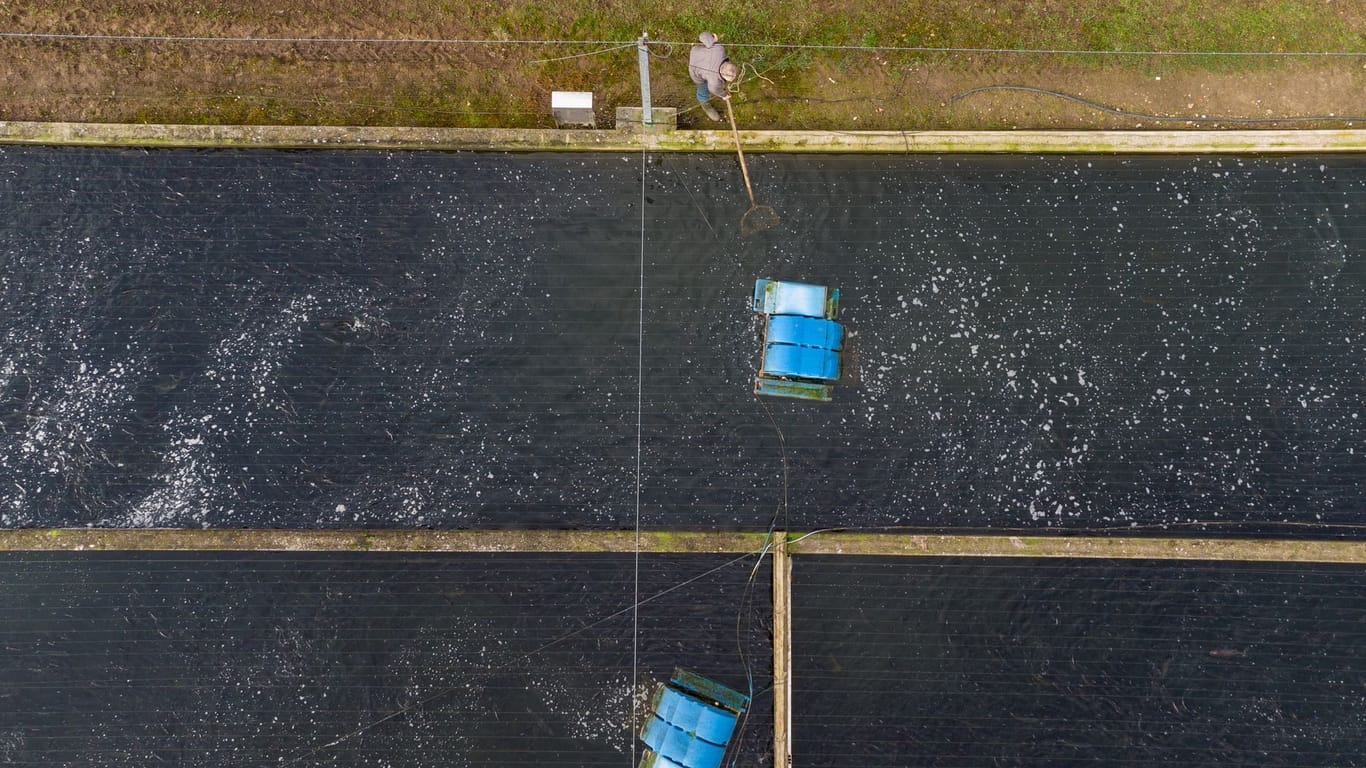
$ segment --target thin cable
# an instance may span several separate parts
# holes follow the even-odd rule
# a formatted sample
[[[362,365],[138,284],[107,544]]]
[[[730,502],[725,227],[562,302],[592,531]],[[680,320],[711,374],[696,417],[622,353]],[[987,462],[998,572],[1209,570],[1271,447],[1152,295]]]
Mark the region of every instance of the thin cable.
[[[1259,118],[1245,117],[1167,116],[1133,112],[1112,107],[1081,97],[1049,89],[1029,86],[1001,84],[982,86],[958,93],[948,99],[945,105],[948,106],[976,94],[992,91],[1008,91],[1032,93],[1055,97],[1114,115],[1144,120],[1201,123],[1233,123],[1242,124],[1341,121],[1351,122],[1366,121],[1366,116],[1340,115],[1312,115],[1293,117],[1275,117]]]
[[[518,116],[529,115],[544,117],[544,112],[537,110],[457,110],[418,106],[406,106],[399,104],[325,98],[301,98],[270,94],[254,94],[223,92],[192,94],[180,94],[172,96],[102,94],[86,92],[66,92],[45,90],[43,95],[140,104],[159,102],[182,102],[188,100],[224,100],[269,102],[285,104],[299,104],[320,108],[355,107],[380,111],[433,113],[457,116],[480,115]]]
[[[720,242],[720,237],[715,229],[697,197],[693,192],[691,188],[686,181],[686,173],[679,173],[678,177],[680,184],[686,191],[694,207],[712,235],[713,240]],[[677,114],[682,114],[693,109],[700,108],[700,105],[696,105],[688,110],[682,110]]]
[[[745,729],[755,695],[752,666],[744,649],[742,628],[743,618],[747,616],[753,621],[753,590],[765,556],[772,545],[779,518],[783,519],[784,536],[787,536],[789,483],[785,436],[768,406],[756,392],[754,397],[768,417],[778,439],[782,472],[782,489],[778,505],[771,520],[765,539],[745,586],[736,617],[736,640],[739,657],[746,676],[750,705],[743,714],[735,731],[733,742],[737,747],[729,765],[734,768],[739,758],[739,748],[740,738]]]
[[[758,572],[765,556],[774,541],[771,527],[746,583],[736,616],[736,637],[737,649],[747,682],[747,690],[750,702],[743,713],[735,730],[731,745],[734,749],[730,764],[731,768],[735,767],[740,755],[741,737],[745,730],[756,693],[754,689],[752,665],[744,649],[742,629],[742,619],[749,616],[751,628],[753,624],[753,590]]]
[[[637,730],[635,696],[638,677],[638,610],[641,530],[640,523],[642,482],[643,408],[644,311],[646,216],[646,180],[648,153],[643,147],[641,151],[639,267],[638,302],[637,417],[636,454],[634,589],[632,621],[632,674],[627,698],[629,730],[628,736],[631,746],[631,761],[628,768],[636,766],[636,734]]]
[[[951,47],[836,45],[765,43],[726,43],[730,47],[799,50],[861,51],[876,52],[880,51],[934,53],[985,53],[1008,54],[1072,55],[1145,56],[1196,57],[1200,56],[1255,57],[1338,57],[1353,58],[1366,56],[1364,52],[1318,51],[1293,52],[1255,51],[1175,51],[1021,48]]]
[[[656,41],[650,41],[647,45],[648,52],[651,57],[663,60],[671,58],[676,44]],[[662,45],[667,46],[668,50],[666,53],[660,54],[653,53],[653,50],[648,50],[652,45]]]
[[[636,47],[634,43],[625,44],[609,47],[583,53],[544,59],[539,59],[528,62],[530,64],[537,64],[561,61],[579,58],[589,57],[633,47]]]
[[[795,539],[788,542],[789,546],[796,544],[808,538],[820,534],[850,530],[845,528],[828,528],[811,531]]]
[[[775,529],[780,513],[783,520],[783,529],[787,531],[788,523],[789,475],[785,436],[768,406],[756,392],[754,397],[766,414],[777,436],[780,448],[780,454],[782,473],[782,490],[779,509],[775,511],[773,520],[769,527],[770,537]]]
[[[65,40],[194,43],[261,43],[392,44],[453,44],[503,46],[520,45],[574,45],[633,46],[639,43],[635,40],[535,40],[527,39],[507,40],[440,38],[377,38],[201,36],[11,32],[0,32],[0,39]],[[868,52],[965,53],[1044,55],[1085,55],[1187,57],[1210,56],[1239,57],[1330,57],[1353,58],[1366,56],[1363,52],[1337,51],[1188,51],[962,47],[834,45],[824,44],[760,43],[727,43],[729,47],[787,50],[815,50]],[[652,40],[651,45],[690,46],[692,41]]]
[[[647,604],[757,554],[752,552],[738,556],[700,574],[663,590],[633,604],[577,629],[555,638],[532,650],[523,653],[499,665],[491,665],[484,670],[490,672],[508,668],[515,663],[543,652],[551,647],[581,634],[629,612],[636,613],[641,605]],[[291,765],[351,739],[381,724],[424,706],[462,687],[463,683],[443,688],[407,706],[397,710],[287,761],[285,765]],[[632,749],[634,753],[634,735],[632,735]]]
[[[351,38],[317,37],[192,36],[17,32],[0,32],[0,39],[69,40],[193,43],[275,43],[294,44],[315,43],[338,44],[444,44],[505,46],[520,45],[587,45],[610,46],[635,45],[637,41],[605,40],[534,40],[525,39],[507,40],[440,38]]]
[[[761,72],[751,62],[746,62],[741,64],[737,75],[734,81],[727,83],[726,89],[729,93],[736,94],[741,93],[741,85],[746,79],[745,74],[748,70],[755,77],[764,81],[771,85],[775,85],[774,81],[766,76]]]

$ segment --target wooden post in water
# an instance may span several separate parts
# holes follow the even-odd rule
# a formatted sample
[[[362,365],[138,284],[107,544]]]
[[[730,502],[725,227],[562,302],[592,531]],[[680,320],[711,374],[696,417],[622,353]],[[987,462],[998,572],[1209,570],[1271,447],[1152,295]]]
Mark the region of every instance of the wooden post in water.
[[[792,764],[791,747],[791,654],[791,562],[787,553],[787,531],[774,531],[773,562],[773,576],[773,678],[774,768],[787,768]]]

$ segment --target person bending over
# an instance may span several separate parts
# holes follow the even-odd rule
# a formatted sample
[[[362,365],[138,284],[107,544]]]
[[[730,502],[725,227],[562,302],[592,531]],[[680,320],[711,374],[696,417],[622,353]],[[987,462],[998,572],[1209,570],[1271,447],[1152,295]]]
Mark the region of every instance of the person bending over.
[[[725,47],[719,43],[719,36],[709,32],[704,32],[699,35],[699,43],[691,45],[689,64],[689,75],[697,87],[696,98],[706,116],[716,122],[722,118],[710,102],[713,96],[726,100],[731,98],[726,86],[738,77],[738,68],[726,55]]]

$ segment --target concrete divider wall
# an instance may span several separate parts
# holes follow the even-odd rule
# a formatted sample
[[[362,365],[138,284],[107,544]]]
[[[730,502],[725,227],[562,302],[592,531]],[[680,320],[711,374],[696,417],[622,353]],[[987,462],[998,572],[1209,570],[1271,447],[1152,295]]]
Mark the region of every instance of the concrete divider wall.
[[[764,533],[675,531],[633,531],[539,530],[447,530],[115,529],[0,529],[0,551],[316,551],[479,552],[654,553],[743,554],[764,551],[770,542]],[[779,533],[790,556],[819,555],[936,557],[1066,558],[1366,564],[1366,541],[1305,539],[1087,536],[1006,533],[977,535],[821,531]]]
[[[529,151],[682,151],[729,152],[735,149],[730,131],[694,130],[648,133],[613,130],[501,129],[385,127],[175,125],[0,121],[0,144],[31,144],[76,146],[205,147],[278,149],[284,148]],[[1252,131],[740,131],[741,140],[749,151],[869,153],[1327,153],[1366,151],[1366,130],[1268,130]]]

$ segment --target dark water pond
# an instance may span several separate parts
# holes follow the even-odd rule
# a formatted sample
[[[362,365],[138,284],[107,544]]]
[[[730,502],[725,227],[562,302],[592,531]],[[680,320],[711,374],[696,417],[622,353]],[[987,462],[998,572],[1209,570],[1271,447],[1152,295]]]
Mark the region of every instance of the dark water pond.
[[[633,558],[629,555],[536,555],[9,553],[0,555],[0,766],[379,766],[632,765],[628,704],[633,668],[642,682],[661,680],[678,664],[748,691],[746,668],[752,673],[756,707],[733,755],[739,766],[771,766],[769,568],[749,579],[754,559],[688,555],[641,557],[639,633],[632,635]],[[802,557],[794,560],[794,746],[797,766],[1051,766],[1072,764],[1166,766],[1365,766],[1366,572],[1357,567],[1168,563]]]
[[[865,559],[804,557],[794,561],[794,764],[808,766],[1048,766],[1075,765],[1191,766],[1366,766],[1366,715],[1361,704],[1366,685],[1366,573],[1359,568],[1229,564]]]
[[[782,216],[781,228],[745,240],[737,229],[746,201],[733,157],[652,155],[642,170],[641,156],[139,151],[0,148],[0,526],[632,527],[638,512],[646,528],[766,528],[785,490],[778,432],[749,390],[758,350],[748,297],[756,276],[816,281],[839,287],[851,340],[848,375],[831,405],[767,402],[787,444],[787,525],[1093,528],[1206,523],[1270,531],[1272,522],[1360,524],[1366,503],[1366,159],[1359,157],[754,157],[756,192]]]
[[[771,764],[772,723],[769,697],[771,609],[767,560],[751,582],[754,558],[646,555],[641,558],[639,615],[633,618],[634,566],[632,555],[519,555],[8,553],[0,555],[0,765],[125,767],[332,766],[624,766],[633,763],[629,712],[633,670],[638,670],[641,696],[680,665],[747,692],[751,672],[756,702],[731,754],[748,765]]]

